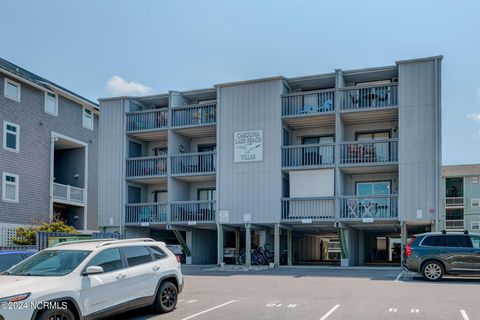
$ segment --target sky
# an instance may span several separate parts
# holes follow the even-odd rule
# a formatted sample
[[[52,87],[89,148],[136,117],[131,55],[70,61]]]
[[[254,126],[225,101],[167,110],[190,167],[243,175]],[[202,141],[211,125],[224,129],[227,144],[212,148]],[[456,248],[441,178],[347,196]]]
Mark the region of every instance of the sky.
[[[435,0],[374,1],[238,0],[150,0],[70,0],[14,1],[0,0],[0,56],[90,99],[126,94],[138,95],[209,87],[218,83],[281,75],[289,77],[331,72],[339,68],[343,70],[389,65],[401,60],[438,55],[444,55],[442,70],[442,98],[443,164],[480,163],[480,0],[451,1]]]

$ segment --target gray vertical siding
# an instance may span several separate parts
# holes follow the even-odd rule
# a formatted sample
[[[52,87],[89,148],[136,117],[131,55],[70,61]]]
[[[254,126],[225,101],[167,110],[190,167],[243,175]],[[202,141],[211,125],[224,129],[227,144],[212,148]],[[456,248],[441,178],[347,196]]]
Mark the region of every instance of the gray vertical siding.
[[[399,63],[399,151],[399,218],[404,221],[427,220],[433,219],[440,209],[439,196],[441,162],[439,149],[441,140],[440,131],[440,115],[439,98],[440,94],[439,77],[440,69],[435,66],[441,62],[435,60],[422,61],[405,63]],[[417,210],[423,210],[423,219],[417,219]],[[429,209],[434,209],[435,214],[429,215]]]
[[[126,137],[125,132],[125,108],[124,104],[129,102],[122,99],[102,101],[101,105],[102,110],[102,119],[100,129],[100,146],[101,150],[99,160],[99,168],[98,177],[101,188],[99,202],[99,212],[101,212],[99,223],[100,226],[117,226],[121,225],[123,215],[126,189],[125,182],[125,173],[124,169]],[[112,224],[110,224],[110,219],[113,219]]]
[[[281,134],[282,130],[281,115],[281,96],[283,84],[281,80],[269,80],[224,86],[220,88],[219,104],[220,110],[217,129],[219,138],[219,196],[219,210],[225,210],[230,211],[230,223],[244,223],[243,216],[246,212],[252,214],[252,223],[270,223],[279,221],[280,215],[281,181]],[[234,163],[233,137],[236,131],[252,130],[263,129],[263,161],[259,162],[239,163]]]
[[[0,223],[31,224],[40,220],[45,221],[49,220],[50,202],[50,168],[51,134],[55,132],[82,141],[88,145],[88,182],[87,227],[93,229],[98,226],[98,206],[97,199],[98,189],[97,172],[99,119],[96,114],[94,118],[94,131],[84,128],[82,122],[82,106],[60,95],[59,97],[57,117],[44,112],[44,92],[25,83],[21,82],[21,102],[17,102],[4,97],[3,93],[4,75],[0,73],[0,118],[2,134],[3,134],[3,120],[20,125],[20,153],[14,153],[0,149],[0,172],[7,172],[19,175],[20,184],[19,191],[19,204],[13,204],[0,201]],[[4,143],[1,138],[0,143]]]

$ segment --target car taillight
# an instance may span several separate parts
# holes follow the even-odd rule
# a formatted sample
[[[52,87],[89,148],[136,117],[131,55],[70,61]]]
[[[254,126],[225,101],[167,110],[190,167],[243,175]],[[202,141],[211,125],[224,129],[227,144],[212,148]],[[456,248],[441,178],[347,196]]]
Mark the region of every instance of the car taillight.
[[[181,261],[180,256],[176,256],[176,257],[178,264],[181,264]]]
[[[410,241],[406,244],[405,249],[405,255],[406,257],[410,257],[412,255],[412,251],[413,251],[411,247],[409,246],[415,241],[416,237],[412,237]]]

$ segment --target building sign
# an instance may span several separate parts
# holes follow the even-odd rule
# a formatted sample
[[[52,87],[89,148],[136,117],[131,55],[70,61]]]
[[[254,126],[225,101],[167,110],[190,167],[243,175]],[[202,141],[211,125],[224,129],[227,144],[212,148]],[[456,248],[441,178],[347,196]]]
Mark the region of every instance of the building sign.
[[[246,162],[263,161],[263,130],[252,130],[250,131],[242,131],[234,133],[234,162]]]

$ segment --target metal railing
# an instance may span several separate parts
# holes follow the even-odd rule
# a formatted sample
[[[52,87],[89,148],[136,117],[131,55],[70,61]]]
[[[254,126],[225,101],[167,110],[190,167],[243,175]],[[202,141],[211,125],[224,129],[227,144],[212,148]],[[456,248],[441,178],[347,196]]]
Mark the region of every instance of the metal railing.
[[[171,222],[215,222],[215,200],[199,200],[197,201],[176,201],[171,203]]]
[[[202,152],[183,154],[175,155],[171,156],[171,174],[194,174],[211,173],[215,173],[216,167],[216,151],[211,151],[207,152]]]
[[[127,132],[140,131],[146,131],[158,129],[166,129],[168,126],[168,109],[154,109],[150,110],[129,112],[126,114],[126,118]]]
[[[125,219],[125,223],[161,223],[167,221],[167,204],[163,203],[138,203],[134,204],[126,204]]]
[[[375,163],[379,163],[398,162],[398,139],[389,139],[387,140],[377,140],[356,142],[342,142],[340,146],[341,160],[341,164],[352,164]]]
[[[167,156],[151,156],[147,157],[130,158],[126,159],[126,178],[141,177],[164,176],[167,174]]]
[[[306,219],[317,220],[326,220],[335,218],[335,197],[317,197],[313,198],[281,198],[282,208],[282,220],[302,220]]]
[[[64,185],[59,183],[53,183],[53,197],[59,199],[70,201],[72,202],[83,203],[85,202],[84,189],[68,185]]]
[[[172,127],[187,126],[192,126],[210,124],[214,124],[216,121],[216,103],[209,104],[204,104],[190,105],[182,107],[178,107],[172,108]]]
[[[463,219],[459,219],[451,220],[447,219],[449,220],[445,220],[445,227],[446,229],[463,230],[464,228],[464,221]]]
[[[282,167],[286,168],[301,167],[314,167],[329,166],[334,164],[334,144],[306,144],[302,145],[291,145],[282,147]]]
[[[464,197],[446,197],[445,200],[445,206],[448,207],[464,206]]]
[[[382,219],[394,218],[398,217],[398,195],[370,195],[366,196],[340,196],[340,218],[345,219],[361,219],[365,218]]]
[[[359,86],[344,88],[340,89],[340,102],[341,110],[352,110],[368,108],[378,108],[396,106],[398,105],[398,85],[393,83],[386,85],[364,86]]]
[[[293,93],[287,94],[282,96],[282,116],[303,115],[315,114],[334,111],[334,96],[335,94],[333,89],[327,89],[329,90],[324,90],[305,92]]]

